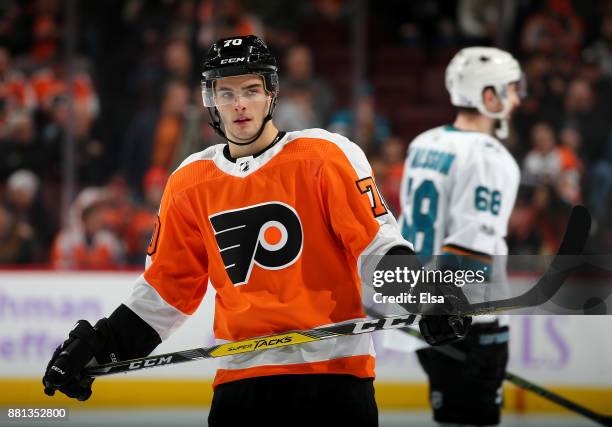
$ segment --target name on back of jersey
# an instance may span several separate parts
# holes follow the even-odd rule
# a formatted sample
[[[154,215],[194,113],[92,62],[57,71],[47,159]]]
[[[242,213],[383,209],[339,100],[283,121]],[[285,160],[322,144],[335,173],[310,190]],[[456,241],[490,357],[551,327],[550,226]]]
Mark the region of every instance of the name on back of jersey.
[[[410,165],[413,168],[429,169],[447,175],[456,156],[453,154],[437,150],[421,148],[416,148],[413,153]]]

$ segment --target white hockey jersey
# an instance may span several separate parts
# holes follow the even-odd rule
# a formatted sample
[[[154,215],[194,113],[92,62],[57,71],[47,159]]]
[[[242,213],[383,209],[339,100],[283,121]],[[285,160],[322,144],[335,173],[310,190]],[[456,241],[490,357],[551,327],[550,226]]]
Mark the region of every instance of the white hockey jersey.
[[[405,164],[401,192],[401,207],[400,224],[404,237],[413,243],[418,254],[425,258],[445,252],[463,253],[462,251],[486,255],[507,255],[508,251],[505,241],[508,220],[514,206],[520,178],[520,170],[515,160],[499,141],[484,133],[463,131],[448,125],[430,130],[420,135],[410,144]]]
[[[473,267],[479,264],[479,260],[485,260],[478,268],[488,268],[489,286],[471,289],[474,302],[508,297],[506,263],[503,257],[489,258],[494,255],[508,255],[508,249],[505,241],[508,221],[514,205],[520,180],[520,169],[513,157],[498,140],[484,133],[458,130],[449,124],[429,130],[416,137],[410,145],[404,167],[401,191],[401,212],[399,220],[403,236],[414,244],[415,250],[424,263],[433,256],[448,253],[471,256],[474,261]],[[420,348],[423,344],[402,334],[392,332],[385,335],[385,346],[406,350]],[[475,317],[473,322],[489,322],[498,319],[501,324],[509,323],[507,316],[484,315]]]

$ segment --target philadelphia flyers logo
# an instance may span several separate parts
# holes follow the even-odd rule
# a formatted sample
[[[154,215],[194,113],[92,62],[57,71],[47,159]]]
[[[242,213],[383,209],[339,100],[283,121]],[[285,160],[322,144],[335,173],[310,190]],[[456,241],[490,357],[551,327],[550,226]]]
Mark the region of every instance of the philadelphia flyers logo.
[[[239,209],[222,212],[209,217],[225,268],[233,284],[237,286],[248,282],[252,269],[255,264],[265,269],[276,270],[290,266],[298,259],[301,253],[303,241],[302,224],[296,211],[289,205],[279,202],[269,202]]]

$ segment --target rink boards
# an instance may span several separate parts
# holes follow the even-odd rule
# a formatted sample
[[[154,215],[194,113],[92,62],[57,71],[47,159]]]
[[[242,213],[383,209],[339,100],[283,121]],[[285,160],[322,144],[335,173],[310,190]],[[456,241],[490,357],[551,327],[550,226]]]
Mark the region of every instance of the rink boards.
[[[107,315],[128,296],[138,272],[94,272],[0,271],[0,406],[21,405],[66,405],[66,400],[46,397],[42,392],[40,377],[55,346],[62,341],[77,320],[84,319],[92,321]],[[594,409],[612,412],[612,340],[609,332],[612,328],[612,316],[511,316],[512,325],[510,370],[537,383],[548,386]],[[212,394],[211,384],[217,364],[216,360],[205,360],[95,380],[94,397],[84,405],[89,407],[188,406],[209,405]],[[382,408],[422,409],[427,406],[425,378],[412,352],[403,352],[382,345],[383,337],[379,334],[374,337],[377,353],[377,401]],[[209,292],[198,311],[167,341],[155,352],[166,352],[212,345],[213,292]],[[555,407],[525,392],[508,386],[505,396],[507,409],[518,411],[555,411]],[[534,279],[524,276],[511,278],[512,286],[518,286]]]

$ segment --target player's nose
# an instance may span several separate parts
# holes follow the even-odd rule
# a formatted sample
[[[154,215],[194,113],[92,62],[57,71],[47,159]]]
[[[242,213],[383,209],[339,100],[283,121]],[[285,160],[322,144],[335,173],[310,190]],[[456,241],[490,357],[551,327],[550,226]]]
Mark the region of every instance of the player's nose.
[[[237,111],[241,111],[245,109],[246,107],[243,101],[241,96],[236,96],[234,103],[234,109]]]

